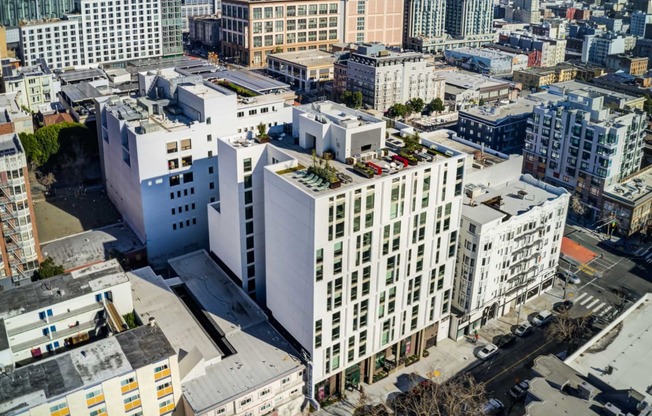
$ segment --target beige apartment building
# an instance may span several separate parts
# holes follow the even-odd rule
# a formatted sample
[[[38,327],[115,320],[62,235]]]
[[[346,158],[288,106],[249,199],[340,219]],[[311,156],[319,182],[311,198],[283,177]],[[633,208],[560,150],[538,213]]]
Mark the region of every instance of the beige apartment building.
[[[403,1],[399,0],[352,0],[344,2],[344,6],[342,19],[343,27],[343,41],[347,43],[364,42],[368,43],[372,42],[376,42],[391,46],[397,46],[401,45],[402,41],[404,10]]]
[[[327,49],[334,43],[340,41],[340,2],[331,0],[289,1],[269,1],[227,0],[222,2],[223,31],[222,56],[226,58],[232,57],[237,62],[247,66],[260,67],[266,65],[266,57],[273,52],[289,52],[313,49]]]

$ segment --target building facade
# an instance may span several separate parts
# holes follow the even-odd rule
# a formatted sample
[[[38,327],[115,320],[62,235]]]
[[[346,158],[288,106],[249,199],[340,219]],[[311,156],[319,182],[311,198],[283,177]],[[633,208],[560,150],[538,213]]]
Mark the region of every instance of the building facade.
[[[555,104],[542,104],[536,107],[526,130],[523,171],[554,185],[564,187],[580,198],[587,208],[587,217],[599,220],[603,205],[602,196],[604,188],[615,184],[638,170],[642,159],[645,133],[645,113],[640,110],[612,110],[604,105],[605,99],[603,94],[586,88],[567,92],[562,100]]]
[[[521,154],[523,149],[527,120],[531,115],[535,105],[535,101],[520,99],[513,103],[489,105],[474,107],[459,111],[458,130],[458,135],[462,138],[477,144],[483,145],[500,152],[507,154]]]
[[[222,22],[223,26],[222,57],[233,58],[242,65],[258,67],[265,66],[267,56],[274,52],[290,52],[308,49],[328,49],[331,44],[341,41],[341,22],[340,3],[330,0],[316,0],[308,2],[292,0],[288,1],[271,1],[259,2],[244,0],[228,0],[222,2]]]
[[[624,236],[630,236],[638,233],[650,235],[652,228],[652,168],[648,167],[604,190],[602,212],[603,223],[612,229],[605,228],[606,231],[615,232]]]
[[[511,75],[514,70],[518,70],[527,69],[528,61],[528,56],[521,54],[512,54],[493,50],[474,48],[467,48],[463,47],[455,49],[445,50],[444,55],[447,63],[469,70],[488,75]]]
[[[404,39],[420,37],[431,38],[440,38],[444,36],[445,32],[446,10],[446,0],[411,0],[405,2],[405,14]]]
[[[471,38],[492,33],[493,29],[493,6],[494,2],[491,0],[446,0],[446,20],[445,24],[448,35],[457,38]]]
[[[101,121],[98,125],[104,174],[108,196],[142,242],[147,244],[149,262],[162,262],[173,253],[179,254],[208,246],[206,206],[218,197],[217,156],[217,137],[240,133],[251,136],[262,122],[266,129],[272,131],[283,128],[283,123],[291,121],[289,108],[285,107],[283,96],[274,94],[239,99],[237,94],[214,83],[204,82],[201,75],[185,76],[172,69],[159,72],[139,73],[140,98],[104,98],[97,111]]]
[[[190,21],[192,17],[207,17],[213,15],[221,10],[218,0],[183,0],[181,4],[181,15],[183,32],[190,32]]]
[[[410,98],[421,98],[424,102],[428,103],[437,98],[443,99],[445,82],[435,71],[434,67],[429,65],[422,54],[411,52],[400,53],[386,50],[384,45],[372,44],[358,45],[357,51],[353,52],[345,63],[345,71],[336,72],[336,78],[345,76],[346,82],[336,80],[335,85],[346,85],[346,91],[362,91],[364,104],[376,110],[385,111],[394,104],[407,102]]]
[[[323,89],[325,83],[333,80],[334,76],[334,63],[336,59],[334,55],[328,52],[319,50],[304,50],[306,51],[289,52],[269,55],[267,61],[267,70],[269,74],[272,74],[280,78],[285,82],[304,91],[309,92]]]
[[[96,66],[102,63],[126,61],[142,58],[178,55],[182,54],[182,23],[180,7],[181,0],[153,0],[140,3],[132,2],[116,3],[111,0],[81,0],[75,14],[66,15],[66,20],[47,22],[32,22],[20,28],[20,38],[23,63],[28,64],[42,57],[52,69],[80,66]]]
[[[60,82],[41,59],[36,61],[34,66],[24,67],[13,69],[2,78],[4,89],[7,93],[14,93],[16,102],[18,105],[31,111],[38,112],[41,106],[49,107],[51,103],[59,102],[57,94],[60,92]]]
[[[215,48],[219,47],[222,29],[222,20],[220,17],[210,16],[188,16],[189,26],[189,38],[191,42],[198,42],[210,48]]]
[[[2,226],[2,239],[0,243],[0,253],[2,257],[0,272],[1,277],[11,277],[14,282],[29,280],[42,259],[36,226],[34,221],[35,217],[31,194],[25,151],[16,132],[0,135],[0,140],[3,150],[0,156],[0,202]]]
[[[0,25],[7,27],[12,27],[19,26],[21,21],[27,21],[45,19],[59,18],[64,14],[74,11],[74,2],[69,0],[39,0],[35,1],[19,0],[7,0],[0,3]]]
[[[561,82],[573,80],[576,78],[578,72],[576,67],[569,65],[559,65],[553,68],[534,68],[523,70],[514,71],[513,76],[513,81],[520,83],[525,87],[538,88]]]
[[[468,173],[467,178],[460,230],[460,248],[457,255],[455,287],[453,294],[453,312],[450,335],[454,340],[471,333],[491,320],[502,315],[551,288],[556,275],[570,194],[566,189],[553,186],[519,173],[523,157],[519,156],[487,168]]]
[[[342,35],[341,40],[346,43],[365,42],[376,42],[391,46],[398,46],[402,44],[404,13],[403,1],[397,0],[361,0],[359,1],[349,1],[343,2],[341,21],[342,25]]]
[[[565,62],[565,54],[567,41],[562,39],[559,40],[515,33],[499,35],[499,43],[503,45],[508,45],[519,48],[525,51],[531,50],[540,52],[539,61],[534,65],[530,65],[530,67],[553,67],[561,63]]]
[[[630,20],[630,33],[631,35],[643,38],[648,38],[652,37],[652,14],[648,14],[644,12],[638,11],[633,13],[632,14]]]

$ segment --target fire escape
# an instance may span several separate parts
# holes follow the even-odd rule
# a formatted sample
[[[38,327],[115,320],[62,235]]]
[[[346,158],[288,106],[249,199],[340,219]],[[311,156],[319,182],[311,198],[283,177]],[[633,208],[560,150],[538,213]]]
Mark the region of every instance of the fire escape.
[[[25,274],[24,265],[24,254],[23,250],[24,244],[21,238],[18,214],[16,204],[16,200],[26,200],[21,193],[15,194],[13,187],[23,185],[23,178],[15,179],[10,179],[4,174],[0,176],[0,218],[2,221],[2,228],[7,254],[7,258],[3,260],[9,264],[12,274],[18,275],[22,278],[29,277]]]

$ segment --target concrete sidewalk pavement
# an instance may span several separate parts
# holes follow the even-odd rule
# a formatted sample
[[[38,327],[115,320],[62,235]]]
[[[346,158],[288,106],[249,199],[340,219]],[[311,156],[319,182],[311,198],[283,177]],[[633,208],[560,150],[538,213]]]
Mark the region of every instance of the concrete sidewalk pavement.
[[[521,307],[520,318],[518,314],[518,308],[501,317],[494,319],[478,330],[479,340],[474,344],[462,339],[457,342],[451,339],[445,339],[436,346],[428,349],[429,356],[421,358],[418,362],[406,367],[371,385],[360,383],[371,403],[385,403],[388,397],[408,390],[417,382],[424,379],[431,379],[437,382],[442,382],[463,371],[468,371],[483,362],[476,358],[474,353],[490,342],[498,335],[512,332],[517,323],[526,321],[539,311],[545,309],[552,309],[553,304],[562,300],[563,289],[556,281],[554,287],[544,294],[533,299]],[[347,391],[345,397],[342,401],[321,409],[315,414],[323,416],[329,415],[342,416],[352,415],[355,408],[359,403],[360,393],[356,391]]]

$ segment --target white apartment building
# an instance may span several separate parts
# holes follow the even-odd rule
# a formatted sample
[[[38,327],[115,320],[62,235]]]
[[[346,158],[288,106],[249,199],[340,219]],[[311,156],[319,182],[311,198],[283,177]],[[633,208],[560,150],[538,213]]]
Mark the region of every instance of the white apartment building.
[[[386,151],[384,121],[328,101],[294,108],[292,136],[263,145],[225,137],[220,143],[230,147],[230,154],[220,148],[220,169],[231,159],[231,179],[220,173],[220,200],[209,208],[211,249],[224,263],[248,264],[264,257],[264,270],[252,269],[254,276],[264,273],[266,307],[309,356],[308,396],[320,401],[362,381],[371,383],[404,362],[419,357],[424,349],[447,337],[461,204],[465,157],[461,153],[430,142],[421,143],[430,151],[416,156],[395,146]],[[248,247],[247,221],[230,225],[243,213],[251,219],[252,245]],[[214,235],[233,235],[230,241],[215,239]],[[238,247],[232,241],[246,241]]]
[[[143,322],[155,319],[156,324],[170,341],[179,358],[180,378],[184,394],[178,410],[187,416],[211,416],[224,414],[238,416],[275,414],[281,416],[299,415],[304,402],[305,368],[297,353],[290,345],[269,323],[265,314],[216,264],[204,250],[172,259],[169,264],[179,277],[172,280],[156,275],[149,267],[135,271],[131,278],[134,296],[134,308]],[[197,316],[197,312],[211,318],[209,323]]]
[[[644,112],[638,109],[613,110],[605,105],[605,94],[588,87],[566,91],[559,102],[552,104],[543,103],[535,107],[526,129],[523,171],[554,185],[564,187],[579,197],[588,208],[587,217],[598,219],[603,205],[602,194],[604,189],[619,182],[638,171],[642,159],[646,124]]]
[[[182,53],[182,25],[180,0],[145,0],[141,1],[129,0],[117,2],[112,0],[78,0],[79,9],[77,13],[65,15],[65,20],[31,22],[21,27],[20,38],[23,63],[27,65],[42,57],[52,69],[79,66],[96,66],[102,63],[106,63],[161,56],[178,55]]]
[[[446,11],[446,0],[411,0],[406,2],[405,11],[404,39],[415,37],[436,38],[444,36]]]
[[[263,123],[270,132],[282,130],[284,123],[290,121],[290,108],[285,106],[283,96],[274,94],[241,99],[233,92],[216,84],[204,81],[201,75],[186,76],[172,69],[139,74],[140,98],[104,98],[98,105],[101,122],[98,127],[101,144],[101,154],[107,193],[124,219],[147,247],[149,262],[160,263],[173,255],[208,247],[206,205],[215,201],[218,194],[217,138],[238,133],[253,135],[259,124]]]
[[[124,320],[121,316],[133,310],[129,280],[117,261],[113,260],[54,277],[47,280],[22,284],[0,292],[0,365],[9,366],[54,355],[63,351],[68,347],[96,337],[106,335],[107,331],[122,332]]]
[[[454,339],[470,334],[490,320],[502,316],[527,301],[551,288],[556,274],[570,193],[564,189],[541,182],[528,175],[521,175],[522,155],[489,167],[468,172],[466,176],[465,198],[460,229],[460,246],[457,257],[450,336]]]
[[[183,32],[187,32],[190,30],[189,23],[189,18],[195,16],[208,16],[216,14],[216,11],[220,11],[219,0],[185,0],[181,5],[181,16],[183,23]]]
[[[362,91],[364,104],[378,111],[385,111],[394,104],[407,102],[410,98],[421,98],[426,104],[437,98],[444,99],[445,81],[435,72],[435,68],[427,63],[424,56],[420,53],[408,52],[401,53],[387,50],[383,44],[359,44],[357,51],[351,53],[350,57],[338,64],[335,85],[346,85],[346,91]]]
[[[15,93],[15,99],[17,104],[30,110],[35,112],[39,111],[41,106],[49,107],[51,103],[58,102],[58,97],[57,95],[60,90],[60,82],[50,70],[43,60],[37,59],[34,66],[24,67],[11,70],[11,73],[5,75],[2,79],[5,92],[10,93]]]
[[[457,38],[473,38],[492,33],[493,29],[493,8],[494,2],[491,0],[446,0],[446,19],[445,23],[447,35]]]
[[[0,199],[0,218],[2,225],[2,238],[0,242],[0,278],[11,277],[14,282],[28,280],[39,266],[42,258],[39,243],[32,200],[25,152],[19,137],[16,133],[0,134]]]
[[[73,349],[59,353],[49,359],[41,360],[5,373],[0,379],[0,413],[7,416],[36,416],[59,415],[81,416],[92,415],[142,416],[155,415],[164,416],[184,414],[175,410],[179,405],[182,392],[178,374],[177,355],[160,329],[155,326],[146,325]]]

